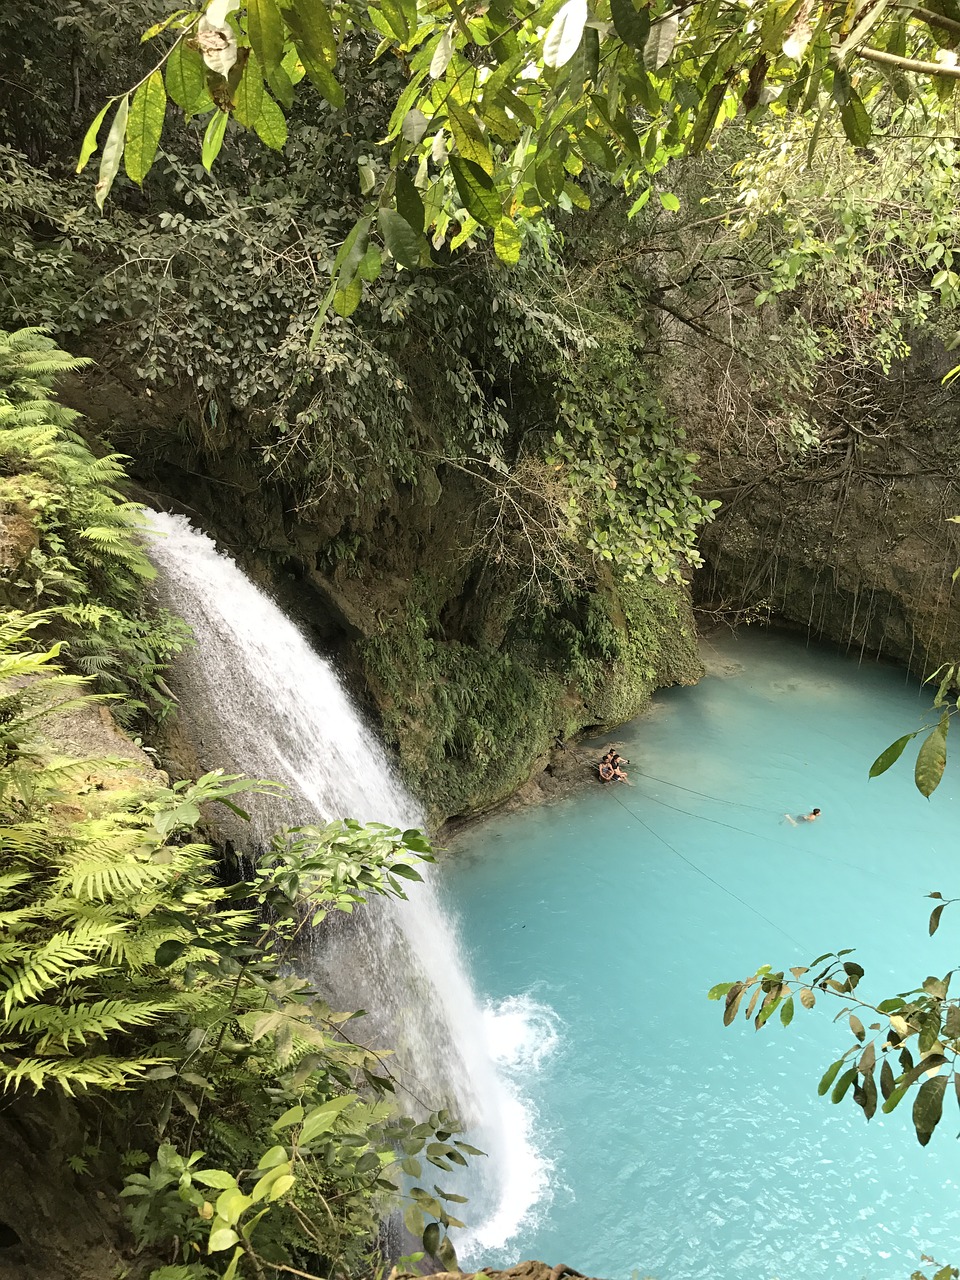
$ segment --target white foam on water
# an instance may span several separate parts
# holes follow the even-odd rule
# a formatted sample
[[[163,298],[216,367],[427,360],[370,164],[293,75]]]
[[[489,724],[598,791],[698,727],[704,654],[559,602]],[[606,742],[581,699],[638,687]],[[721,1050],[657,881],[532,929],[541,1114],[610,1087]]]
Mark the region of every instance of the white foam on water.
[[[285,783],[289,798],[251,797],[244,801],[254,820],[234,834],[253,856],[278,826],[347,816],[405,827],[423,826],[423,813],[399,781],[381,744],[362,719],[330,663],[318,654],[290,619],[212,541],[182,517],[150,513],[149,554],[160,571],[159,587],[165,603],[192,625],[198,645],[179,659],[171,680],[181,701],[181,714],[205,769],[219,767]],[[409,886],[409,902],[380,899],[325,932],[306,959],[314,979],[333,993],[342,1007],[368,1009],[367,1038],[375,1045],[396,1046],[395,1070],[408,1089],[408,1104],[453,1111],[488,1155],[470,1170],[472,1200],[483,1218],[469,1236],[477,1248],[500,1248],[518,1233],[547,1193],[551,1166],[538,1148],[536,1113],[523,1092],[522,1079],[539,1068],[547,1046],[557,1042],[548,1009],[523,996],[481,1011],[463,960],[453,920],[437,898],[431,868],[424,867],[424,884]]]
[[[486,1252],[499,1252],[526,1229],[530,1228],[550,1205],[554,1167],[545,1149],[545,1136],[538,1129],[538,1113],[529,1095],[536,1076],[554,1054],[560,1042],[560,1020],[551,1008],[528,995],[511,996],[482,1010],[488,1053],[499,1070],[501,1085],[501,1112],[508,1145],[502,1159],[502,1183],[497,1207],[456,1242],[463,1260],[478,1260]]]
[[[495,1005],[487,1005],[482,1012],[492,1056],[495,1062],[512,1072],[524,1072],[537,1071],[556,1050],[560,1037],[560,1019],[552,1008],[535,1000],[530,995],[510,996]]]

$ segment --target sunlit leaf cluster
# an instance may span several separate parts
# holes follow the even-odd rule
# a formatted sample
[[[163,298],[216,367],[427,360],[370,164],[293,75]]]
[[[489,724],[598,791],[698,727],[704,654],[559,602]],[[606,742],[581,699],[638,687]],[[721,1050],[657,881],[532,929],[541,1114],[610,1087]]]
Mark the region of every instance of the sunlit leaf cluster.
[[[334,110],[345,105],[338,70],[344,46],[357,33],[374,33],[380,41],[375,57],[400,61],[405,79],[386,132],[390,168],[380,185],[360,175],[371,199],[353,240],[338,262],[330,301],[348,315],[376,270],[371,238],[408,269],[430,263],[432,249],[489,234],[502,261],[517,262],[522,226],[549,208],[589,207],[589,184],[579,180],[593,170],[638,189],[673,156],[703,150],[717,129],[741,111],[751,118],[766,110],[810,115],[815,139],[825,122],[836,119],[854,147],[869,144],[873,117],[914,94],[918,77],[946,102],[960,77],[955,50],[960,34],[960,12],[902,8],[884,0],[835,5],[806,0],[713,0],[685,7],[662,0],[639,6],[632,0],[497,0],[488,6],[385,0],[364,9],[349,3],[212,0],[205,10],[181,10],[145,34],[162,49],[156,67],[96,118],[83,144],[82,164],[94,154],[109,116],[96,192],[102,205],[123,159],[132,180],[142,181],[161,142],[166,94],[188,114],[207,117],[201,158],[208,169],[216,159],[230,122],[254,131],[269,146],[281,148],[298,81],[304,76]]]

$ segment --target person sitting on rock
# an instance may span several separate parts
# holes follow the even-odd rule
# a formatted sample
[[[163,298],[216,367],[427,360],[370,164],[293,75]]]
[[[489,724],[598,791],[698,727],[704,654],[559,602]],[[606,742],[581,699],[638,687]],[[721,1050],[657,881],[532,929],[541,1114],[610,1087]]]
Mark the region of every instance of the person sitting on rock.
[[[611,781],[627,781],[627,776],[622,767],[625,762],[612,745],[601,759],[598,768],[601,780],[606,782]]]

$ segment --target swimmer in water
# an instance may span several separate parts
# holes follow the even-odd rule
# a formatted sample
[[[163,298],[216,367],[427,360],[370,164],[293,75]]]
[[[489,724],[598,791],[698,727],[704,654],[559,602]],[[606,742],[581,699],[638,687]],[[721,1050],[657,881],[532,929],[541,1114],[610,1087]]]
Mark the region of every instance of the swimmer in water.
[[[795,817],[789,814],[784,815],[785,819],[795,826],[800,822],[814,822],[821,814],[821,808],[813,808],[809,813],[798,815]]]

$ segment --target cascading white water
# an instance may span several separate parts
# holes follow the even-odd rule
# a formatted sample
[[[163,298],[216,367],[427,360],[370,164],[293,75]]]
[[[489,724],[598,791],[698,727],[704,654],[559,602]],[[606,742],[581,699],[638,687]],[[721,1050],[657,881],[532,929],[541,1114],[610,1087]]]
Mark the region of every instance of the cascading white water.
[[[422,825],[422,814],[399,782],[376,736],[365,726],[329,663],[315,652],[294,624],[207,538],[182,517],[151,513],[149,553],[159,570],[163,602],[191,624],[198,644],[178,660],[173,679],[182,714],[205,768],[219,767],[286,784],[288,799],[254,798],[251,828],[237,838],[254,855],[278,825],[348,817],[406,827]],[[470,1234],[470,1245],[496,1248],[511,1237],[546,1191],[548,1167],[533,1146],[530,1114],[517,1090],[498,1075],[488,1029],[462,963],[452,922],[439,904],[427,866],[423,885],[412,885],[408,902],[377,901],[336,929],[327,929],[313,950],[314,979],[344,1007],[367,1009],[375,1037],[398,1049],[395,1066],[411,1097],[433,1109],[448,1106],[490,1156],[472,1190],[473,1211],[484,1219]]]

